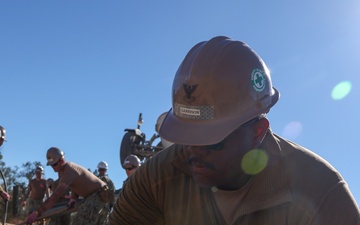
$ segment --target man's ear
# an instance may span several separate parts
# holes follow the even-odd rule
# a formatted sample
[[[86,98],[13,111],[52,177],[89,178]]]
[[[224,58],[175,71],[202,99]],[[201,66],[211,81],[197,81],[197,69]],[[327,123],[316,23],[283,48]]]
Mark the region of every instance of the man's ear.
[[[269,126],[269,122],[267,118],[260,118],[254,125],[253,129],[255,133],[255,135],[253,139],[254,143],[252,143],[256,146],[259,146],[262,142],[268,130]]]

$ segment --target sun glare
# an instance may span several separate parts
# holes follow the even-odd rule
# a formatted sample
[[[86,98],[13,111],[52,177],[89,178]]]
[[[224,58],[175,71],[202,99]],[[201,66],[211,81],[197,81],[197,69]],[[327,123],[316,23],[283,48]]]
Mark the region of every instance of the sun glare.
[[[253,175],[257,174],[260,172],[267,166],[268,162],[268,156],[266,152],[264,150],[260,149],[253,149],[246,153],[244,157],[243,158],[242,163],[241,165],[244,172],[248,174]]]
[[[333,100],[340,100],[346,97],[350,92],[352,88],[352,85],[350,81],[342,81],[335,86],[332,91],[331,96]]]
[[[293,140],[300,136],[303,130],[303,127],[301,122],[295,121],[291,121],[293,122],[289,122],[284,128],[282,132],[282,135],[287,138],[291,140]]]

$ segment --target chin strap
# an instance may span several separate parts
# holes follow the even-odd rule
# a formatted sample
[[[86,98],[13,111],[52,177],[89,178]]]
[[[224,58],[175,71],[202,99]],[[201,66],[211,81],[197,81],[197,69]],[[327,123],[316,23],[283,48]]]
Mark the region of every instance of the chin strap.
[[[8,200],[4,199],[5,203],[5,207],[3,219],[3,224],[6,224],[7,213],[8,209]],[[0,169],[0,174],[3,180],[4,186],[5,193],[6,192],[8,192],[7,188],[7,184],[3,173]]]

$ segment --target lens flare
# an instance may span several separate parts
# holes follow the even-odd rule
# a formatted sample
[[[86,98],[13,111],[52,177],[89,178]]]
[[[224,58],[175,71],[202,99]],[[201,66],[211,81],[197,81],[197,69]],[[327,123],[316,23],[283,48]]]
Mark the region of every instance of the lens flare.
[[[214,186],[212,188],[211,186],[211,191],[214,192],[214,193],[218,191],[218,188]]]
[[[303,128],[302,123],[297,121],[293,121],[289,123],[283,128],[282,135],[288,139],[292,139],[291,140],[295,139],[301,135]]]
[[[267,166],[268,162],[268,155],[264,150],[260,149],[253,149],[246,153],[243,158],[242,161],[241,165],[244,172],[250,175],[254,175],[259,173]]]
[[[352,85],[350,81],[343,81],[339,83],[333,88],[331,95],[333,100],[340,100],[346,97],[350,92],[352,88]]]

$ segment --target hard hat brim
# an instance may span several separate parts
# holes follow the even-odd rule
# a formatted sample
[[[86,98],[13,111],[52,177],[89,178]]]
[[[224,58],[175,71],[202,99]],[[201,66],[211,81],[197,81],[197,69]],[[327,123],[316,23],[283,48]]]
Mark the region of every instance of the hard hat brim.
[[[271,104],[267,107],[260,111],[251,112],[246,115],[233,117],[223,118],[220,120],[200,120],[196,121],[179,117],[175,115],[173,109],[170,109],[162,124],[159,131],[159,135],[163,138],[171,142],[176,144],[198,146],[208,145],[215,144],[223,140],[241,125],[258,116],[269,111],[272,106],[277,102],[280,96],[279,92],[273,87],[274,93],[271,97]]]

